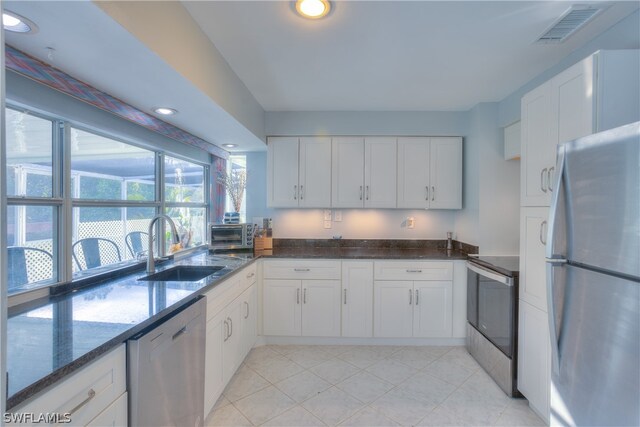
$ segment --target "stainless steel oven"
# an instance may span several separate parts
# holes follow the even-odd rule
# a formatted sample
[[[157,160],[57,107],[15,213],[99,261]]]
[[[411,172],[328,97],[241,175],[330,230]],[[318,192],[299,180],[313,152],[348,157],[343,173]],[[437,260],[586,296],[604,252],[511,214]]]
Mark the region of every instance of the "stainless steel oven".
[[[517,316],[518,286],[517,257],[481,257],[470,259],[467,263],[468,276],[467,281],[467,347],[469,351],[509,396],[517,395],[516,380],[517,362]]]

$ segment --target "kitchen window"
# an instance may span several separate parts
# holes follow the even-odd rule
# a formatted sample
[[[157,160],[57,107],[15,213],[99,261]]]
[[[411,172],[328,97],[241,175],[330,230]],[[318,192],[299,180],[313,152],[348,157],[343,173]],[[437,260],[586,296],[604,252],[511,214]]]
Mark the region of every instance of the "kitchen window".
[[[7,215],[6,223],[8,240],[9,274],[8,294],[12,295],[131,265],[147,256],[148,223],[159,212],[167,213],[175,222],[180,234],[182,250],[206,243],[205,228],[209,214],[209,207],[205,196],[208,192],[208,166],[155,151],[64,121],[11,107],[6,109],[7,155],[6,165]],[[179,248],[169,247],[169,226],[159,223],[161,239],[154,237],[157,253],[171,253]]]

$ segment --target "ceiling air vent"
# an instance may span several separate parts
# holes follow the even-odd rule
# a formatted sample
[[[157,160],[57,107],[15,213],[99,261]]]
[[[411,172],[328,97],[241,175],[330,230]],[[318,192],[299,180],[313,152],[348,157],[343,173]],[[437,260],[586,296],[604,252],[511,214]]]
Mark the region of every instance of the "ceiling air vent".
[[[554,44],[561,43],[591,20],[603,10],[602,7],[582,5],[575,5],[570,8],[544,32],[542,36],[537,39],[535,43],[542,44]]]

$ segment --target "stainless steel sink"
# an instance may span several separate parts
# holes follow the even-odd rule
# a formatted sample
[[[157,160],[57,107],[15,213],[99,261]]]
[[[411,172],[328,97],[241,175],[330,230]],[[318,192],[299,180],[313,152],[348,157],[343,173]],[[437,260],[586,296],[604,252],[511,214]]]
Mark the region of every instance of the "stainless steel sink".
[[[223,269],[225,267],[219,266],[176,266],[166,270],[143,277],[137,280],[150,281],[198,281]]]

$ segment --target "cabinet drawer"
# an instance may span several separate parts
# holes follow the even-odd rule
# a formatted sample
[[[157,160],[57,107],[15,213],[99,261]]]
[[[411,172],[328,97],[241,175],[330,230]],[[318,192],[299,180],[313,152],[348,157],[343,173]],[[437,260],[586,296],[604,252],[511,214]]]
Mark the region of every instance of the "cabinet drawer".
[[[453,280],[453,264],[449,261],[438,262],[430,261],[376,261],[374,264],[374,274],[375,280]]]
[[[341,262],[330,260],[325,261],[307,260],[285,260],[271,261],[264,262],[264,277],[267,279],[324,279],[328,280],[332,279],[339,280],[341,275]]]
[[[239,273],[247,285],[249,285],[256,282],[257,278],[257,262],[255,262],[246,267]]]
[[[23,406],[15,408],[13,412],[30,413],[49,413],[70,414],[72,425],[86,425],[97,416],[106,409],[126,391],[126,345],[122,345],[89,364],[60,382]]]
[[[257,263],[253,263],[237,272],[229,278],[216,285],[215,287],[204,294],[207,298],[207,310],[206,319],[210,320],[234,300],[242,294],[252,284],[256,282],[257,276]]]

